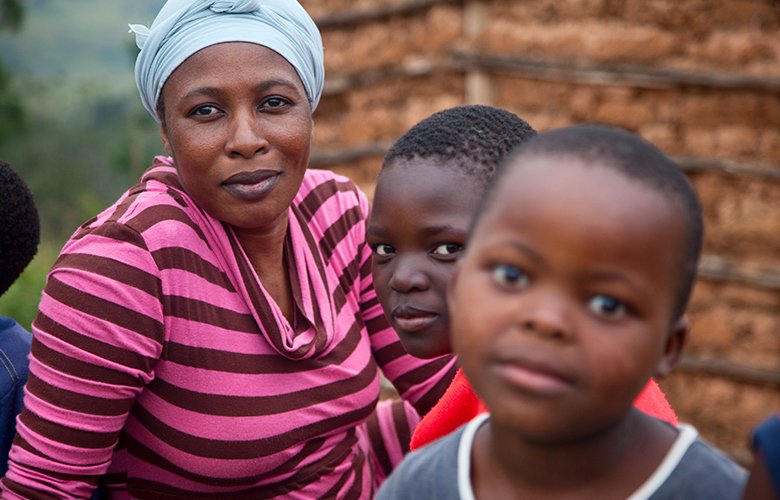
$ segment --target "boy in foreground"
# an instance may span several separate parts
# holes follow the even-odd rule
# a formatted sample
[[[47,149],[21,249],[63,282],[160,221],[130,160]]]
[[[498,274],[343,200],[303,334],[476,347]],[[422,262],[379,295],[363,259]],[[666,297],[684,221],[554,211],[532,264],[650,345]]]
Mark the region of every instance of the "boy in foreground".
[[[457,431],[409,455],[381,488],[377,499],[577,499],[739,499],[746,472],[698,437],[694,428],[684,425],[677,427],[637,410],[632,403],[650,377],[665,377],[677,363],[687,335],[687,324],[683,314],[694,280],[702,239],[702,214],[695,192],[677,166],[659,150],[633,134],[606,127],[589,125],[564,128],[531,138],[506,162],[487,189],[477,211],[464,256],[450,284],[448,299],[453,347],[474,390],[490,409]]]

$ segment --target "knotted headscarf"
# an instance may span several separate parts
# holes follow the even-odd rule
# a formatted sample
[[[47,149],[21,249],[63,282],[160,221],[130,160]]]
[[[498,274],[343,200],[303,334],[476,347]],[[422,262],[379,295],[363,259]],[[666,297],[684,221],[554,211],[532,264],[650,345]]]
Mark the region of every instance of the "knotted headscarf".
[[[136,36],[136,43],[141,50],[135,64],[135,78],[144,106],[159,124],[156,107],[163,85],[176,68],[195,52],[212,45],[227,42],[250,42],[265,46],[281,55],[295,68],[304,86],[313,111],[319,102],[324,82],[323,48],[319,31],[311,18],[296,0],[167,0],[149,29],[142,25],[129,25]]]

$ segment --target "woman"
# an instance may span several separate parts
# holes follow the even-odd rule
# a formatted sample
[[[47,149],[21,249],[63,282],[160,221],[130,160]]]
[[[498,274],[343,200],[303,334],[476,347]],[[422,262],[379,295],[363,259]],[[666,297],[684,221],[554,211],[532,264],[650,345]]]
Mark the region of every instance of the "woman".
[[[401,405],[383,407],[386,413],[375,413],[379,389],[379,367],[421,414],[443,393],[454,371],[450,357],[426,362],[407,356],[381,313],[370,281],[370,250],[364,243],[368,201],[347,179],[325,171],[307,171],[313,115],[323,85],[322,45],[315,25],[295,0],[169,0],[149,29],[133,25],[141,51],[136,64],[136,80],[145,106],[159,123],[168,158],[158,157],[141,180],[106,211],[82,226],[66,245],[49,275],[36,322],[28,389],[8,472],[2,483],[4,498],[89,497],[99,478],[114,498],[274,498],[370,498],[387,470],[399,459],[416,416]]]

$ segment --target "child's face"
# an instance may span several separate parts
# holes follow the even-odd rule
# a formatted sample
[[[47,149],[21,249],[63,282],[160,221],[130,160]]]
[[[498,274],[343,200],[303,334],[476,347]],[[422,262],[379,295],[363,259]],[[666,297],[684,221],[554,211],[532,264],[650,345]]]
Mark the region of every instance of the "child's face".
[[[383,170],[377,184],[367,238],[373,252],[372,270],[374,286],[382,308],[405,348],[412,355],[422,359],[450,353],[448,314],[445,293],[456,260],[463,249],[471,217],[477,205],[482,188],[478,183],[455,168],[441,167],[438,161],[426,159],[400,160]]]
[[[633,401],[651,376],[664,376],[674,365],[686,336],[686,321],[673,317],[685,242],[685,227],[673,204],[662,195],[608,168],[559,157],[522,158],[523,166],[506,173],[495,192],[493,202],[479,220],[451,288],[450,303],[453,347],[474,389],[492,411],[493,420],[536,440],[573,439],[606,429],[628,415]]]

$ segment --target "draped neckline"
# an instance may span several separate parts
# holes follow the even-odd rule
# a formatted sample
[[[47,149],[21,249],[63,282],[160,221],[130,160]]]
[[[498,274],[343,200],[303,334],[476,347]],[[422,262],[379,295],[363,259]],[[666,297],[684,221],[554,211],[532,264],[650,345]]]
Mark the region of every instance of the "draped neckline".
[[[303,215],[297,205],[298,195],[288,210],[288,227],[284,242],[284,258],[288,269],[295,308],[295,321],[291,325],[269,293],[264,288],[231,226],[211,216],[193,202],[185,192],[170,158],[156,157],[153,165],[143,176],[143,182],[158,181],[167,186],[169,195],[179,198],[179,204],[184,206],[193,222],[200,228],[219,265],[234,287],[244,300],[261,333],[279,354],[291,359],[315,358],[329,351],[335,336],[335,312],[333,302],[330,298],[331,287],[319,247]]]

